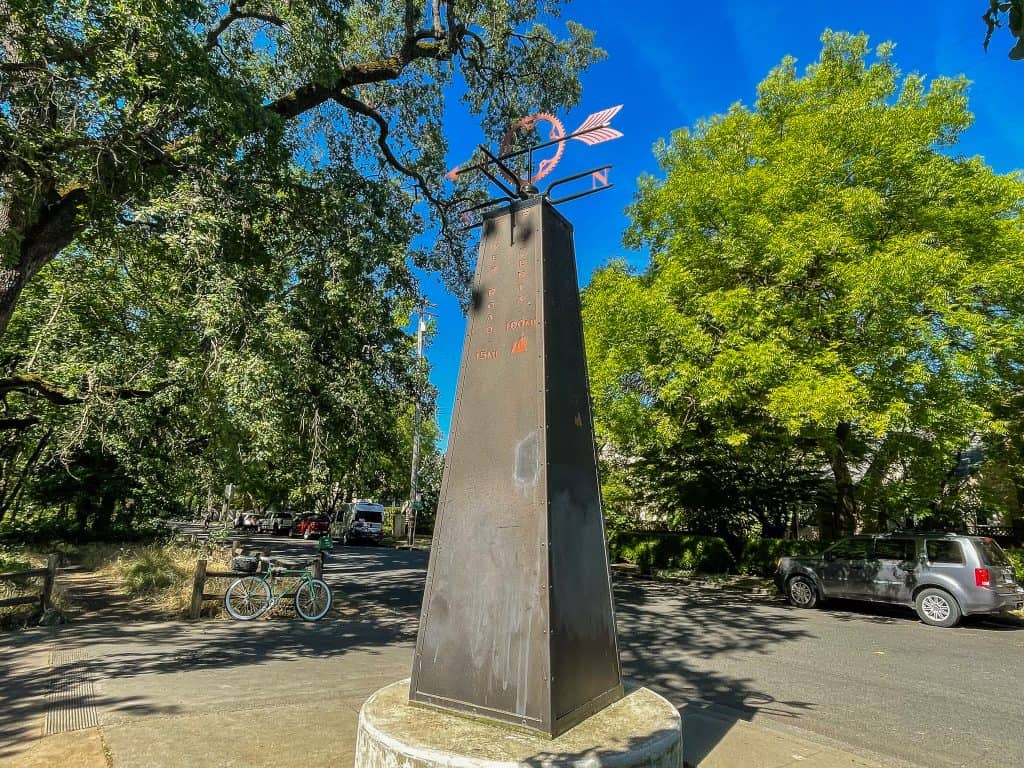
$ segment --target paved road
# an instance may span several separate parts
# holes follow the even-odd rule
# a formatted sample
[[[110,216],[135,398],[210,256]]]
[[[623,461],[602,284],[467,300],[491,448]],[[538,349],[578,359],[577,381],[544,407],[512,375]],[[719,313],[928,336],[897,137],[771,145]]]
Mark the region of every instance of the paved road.
[[[708,708],[734,722],[754,720],[785,731],[795,728],[872,755],[882,755],[892,764],[906,763],[935,768],[989,765],[1024,766],[1024,695],[1024,624],[972,621],[952,631],[927,627],[905,610],[845,603],[810,611],[796,610],[777,600],[704,590],[625,578],[615,589],[625,676],[656,689],[683,709]],[[339,547],[326,568],[327,579],[349,597],[385,607],[416,621],[426,565],[426,553],[367,547]],[[312,542],[266,539],[284,553],[314,552]]]

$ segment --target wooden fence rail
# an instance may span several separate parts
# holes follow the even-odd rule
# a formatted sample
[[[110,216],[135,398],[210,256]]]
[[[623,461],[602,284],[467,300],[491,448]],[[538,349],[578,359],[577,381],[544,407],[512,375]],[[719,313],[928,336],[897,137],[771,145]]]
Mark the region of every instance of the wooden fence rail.
[[[215,600],[220,601],[224,599],[224,593],[206,593],[206,580],[213,578],[237,578],[254,575],[252,572],[246,571],[222,570],[209,570],[207,559],[199,559],[196,565],[190,609],[189,618],[195,620],[200,619],[203,602]],[[318,558],[309,565],[313,578],[322,579],[323,561]],[[267,557],[266,553],[262,552],[258,555],[261,559]]]
[[[40,595],[28,595],[19,597],[0,599],[0,608],[37,603],[43,612],[49,609],[52,603],[52,595],[60,556],[56,554],[50,554],[47,559],[47,564],[45,568],[34,569],[18,572],[0,573],[0,581],[7,581],[33,577],[43,577],[43,586]]]

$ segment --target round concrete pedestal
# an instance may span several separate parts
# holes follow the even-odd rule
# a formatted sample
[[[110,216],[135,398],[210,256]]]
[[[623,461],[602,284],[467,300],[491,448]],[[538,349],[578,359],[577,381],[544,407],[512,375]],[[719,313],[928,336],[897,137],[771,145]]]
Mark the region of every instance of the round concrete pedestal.
[[[363,704],[359,716],[355,768],[602,768],[682,768],[681,720],[678,711],[665,699],[647,689],[635,690],[555,739],[514,730],[503,726],[413,705],[408,702],[409,680],[404,680],[380,689]]]

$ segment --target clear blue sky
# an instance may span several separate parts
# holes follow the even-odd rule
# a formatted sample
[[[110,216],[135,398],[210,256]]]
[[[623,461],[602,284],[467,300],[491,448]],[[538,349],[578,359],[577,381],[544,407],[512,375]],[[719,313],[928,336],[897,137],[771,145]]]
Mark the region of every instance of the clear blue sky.
[[[568,173],[612,161],[615,188],[562,207],[575,226],[579,285],[586,286],[594,270],[612,258],[623,257],[642,269],[647,256],[625,250],[620,242],[628,221],[624,211],[633,198],[639,175],[658,172],[651,146],[673,130],[726,110],[733,102],[753,103],[757,84],[787,53],[796,57],[800,69],[815,60],[820,47],[819,38],[824,28],[869,34],[873,46],[887,39],[896,43],[895,61],[905,73],[915,71],[929,77],[964,74],[972,81],[970,105],[976,119],[956,151],[965,155],[981,155],[1000,173],[1024,168],[1024,62],[1010,62],[1006,55],[1014,40],[1006,30],[997,30],[988,54],[981,49],[985,30],[980,19],[988,0],[945,0],[913,4],[864,0],[857,2],[718,0],[695,2],[580,0],[569,4],[564,15],[596,31],[598,44],[608,52],[608,59],[584,74],[582,105],[562,117],[568,131],[574,128],[591,112],[621,103],[625,106],[613,122],[625,138],[589,149],[575,141],[568,147],[558,171]],[[454,400],[465,322],[455,299],[430,278],[424,278],[424,291],[437,306],[437,335],[427,350],[433,383],[439,389],[438,420],[446,441]],[[465,159],[481,137],[461,116],[453,115],[448,131],[452,166]]]

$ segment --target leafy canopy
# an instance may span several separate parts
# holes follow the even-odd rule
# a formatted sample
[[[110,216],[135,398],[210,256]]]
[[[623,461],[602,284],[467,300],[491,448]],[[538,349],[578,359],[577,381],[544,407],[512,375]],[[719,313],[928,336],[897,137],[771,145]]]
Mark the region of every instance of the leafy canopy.
[[[801,75],[788,57],[760,84],[754,108],[738,104],[655,147],[664,178],[642,177],[626,243],[651,248],[651,266],[639,276],[614,263],[596,276],[584,300],[599,430],[626,453],[643,455],[711,434],[716,442],[737,449],[764,441],[812,448],[830,468],[846,527],[858,510],[855,483],[900,486],[921,505],[944,503],[959,449],[1007,426],[993,416],[992,403],[1003,384],[997,366],[1008,357],[1018,361],[1024,293],[1024,246],[1019,219],[1024,189],[1017,175],[997,175],[979,158],[959,158],[950,151],[971,122],[965,79],[900,74],[888,43],[870,51],[866,36],[825,32],[820,57]]]

